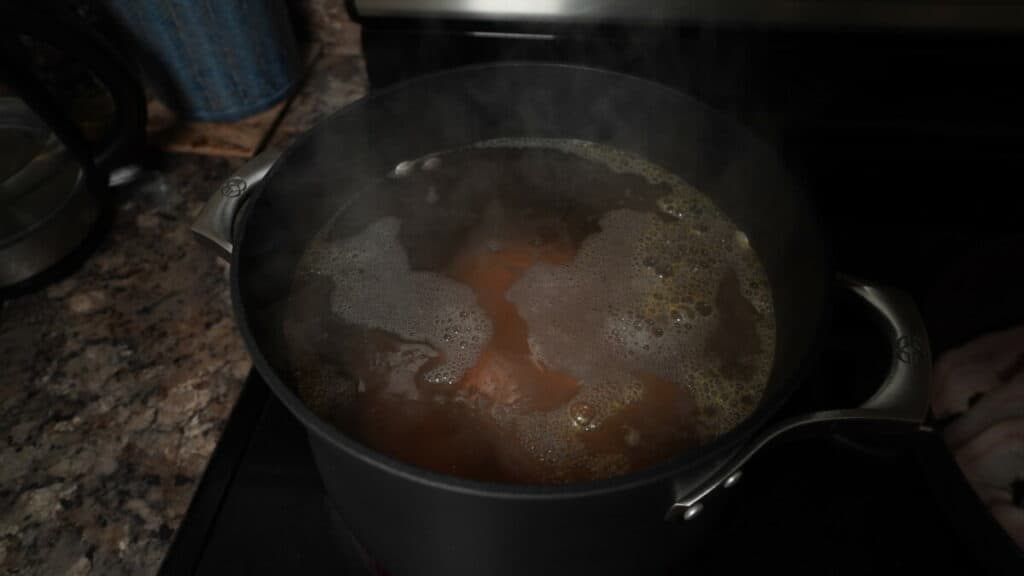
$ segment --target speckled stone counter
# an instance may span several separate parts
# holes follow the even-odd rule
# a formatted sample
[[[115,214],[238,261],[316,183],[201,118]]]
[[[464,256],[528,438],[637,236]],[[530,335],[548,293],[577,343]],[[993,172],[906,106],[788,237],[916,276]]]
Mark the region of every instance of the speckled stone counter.
[[[195,242],[188,228],[210,192],[240,161],[176,155],[121,195],[111,232],[75,273],[37,292],[4,303],[0,317],[0,574],[151,574],[157,571],[249,370],[249,360],[232,318],[226,266]],[[310,24],[324,49],[271,141],[281,145],[365,91],[365,76],[358,48],[358,28],[347,22],[339,2],[312,2],[319,15]]]

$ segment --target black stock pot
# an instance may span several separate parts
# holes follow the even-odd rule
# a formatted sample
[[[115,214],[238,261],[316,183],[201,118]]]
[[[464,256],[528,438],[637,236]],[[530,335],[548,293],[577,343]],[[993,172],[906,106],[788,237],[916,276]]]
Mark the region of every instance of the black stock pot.
[[[414,80],[353,103],[321,123],[283,151],[266,151],[226,181],[195,223],[196,232],[230,255],[232,293],[237,321],[258,371],[287,408],[303,423],[327,492],[362,544],[391,574],[657,574],[684,563],[689,549],[714,530],[717,497],[738,481],[743,463],[765,445],[787,435],[848,427],[914,433],[925,417],[930,354],[922,323],[910,299],[900,293],[835,276],[815,213],[790,180],[774,152],[727,117],[685,95],[649,81],[603,71],[556,65],[511,64],[460,69]],[[307,408],[287,382],[282,315],[298,260],[313,236],[350,196],[404,160],[504,136],[587,140],[635,153],[673,172],[703,192],[746,233],[761,258],[771,285],[777,322],[776,353],[770,379],[758,409],[734,429],[710,443],[647,470],[601,481],[562,485],[514,485],[472,481],[424,470],[376,452],[332,427]],[[868,305],[888,336],[892,351],[890,370],[874,395],[860,406],[780,418],[780,410],[797,387],[828,385],[810,378],[822,350],[819,344],[830,327],[831,293],[850,289]]]

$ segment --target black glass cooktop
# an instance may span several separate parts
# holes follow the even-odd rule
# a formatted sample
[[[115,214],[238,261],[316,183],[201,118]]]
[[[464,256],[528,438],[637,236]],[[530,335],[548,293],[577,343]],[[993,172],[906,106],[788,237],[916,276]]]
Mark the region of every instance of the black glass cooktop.
[[[975,500],[936,436],[923,434],[911,440],[828,438],[810,439],[766,449],[746,466],[743,479],[717,512],[727,515],[719,533],[684,565],[697,571],[731,572],[770,567],[791,572],[841,574],[890,573],[982,573],[1001,567],[998,554],[985,547],[998,540],[998,529]],[[335,574],[348,575],[385,574],[361,547],[327,499],[310,454],[303,427],[252,372],[163,565],[162,574]],[[827,347],[825,367],[816,385],[808,386],[793,402],[794,411],[825,403],[849,403],[870,389],[885,367],[884,348],[863,345],[872,339],[844,299],[838,304],[844,330],[835,330]]]
[[[325,494],[306,441],[305,430],[273,395],[254,370],[250,375],[161,569],[161,574],[291,574],[359,576],[374,574],[371,564],[333,510]]]

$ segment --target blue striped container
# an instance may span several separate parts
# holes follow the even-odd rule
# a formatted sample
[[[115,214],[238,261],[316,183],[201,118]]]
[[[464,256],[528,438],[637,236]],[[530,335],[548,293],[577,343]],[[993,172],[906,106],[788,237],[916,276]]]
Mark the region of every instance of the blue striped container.
[[[135,42],[143,71],[163,101],[184,117],[203,121],[229,121],[249,116],[272,106],[287,96],[299,77],[300,60],[287,9],[282,0],[105,0],[110,10]]]

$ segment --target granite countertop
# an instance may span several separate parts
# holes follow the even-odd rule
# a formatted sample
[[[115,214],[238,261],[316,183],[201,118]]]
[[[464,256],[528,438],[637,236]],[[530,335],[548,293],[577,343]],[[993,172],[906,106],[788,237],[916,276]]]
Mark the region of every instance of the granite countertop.
[[[242,161],[183,155],[164,158],[161,167],[121,193],[110,233],[76,272],[42,290],[3,303],[0,320],[0,431],[0,572],[20,574],[151,574],[157,572],[251,366],[232,316],[226,265],[200,246],[191,236],[190,225],[210,191]],[[357,29],[344,14],[341,2],[313,1],[316,17],[309,23],[323,50],[270,142],[283,145],[327,114],[364,94],[366,85]]]

